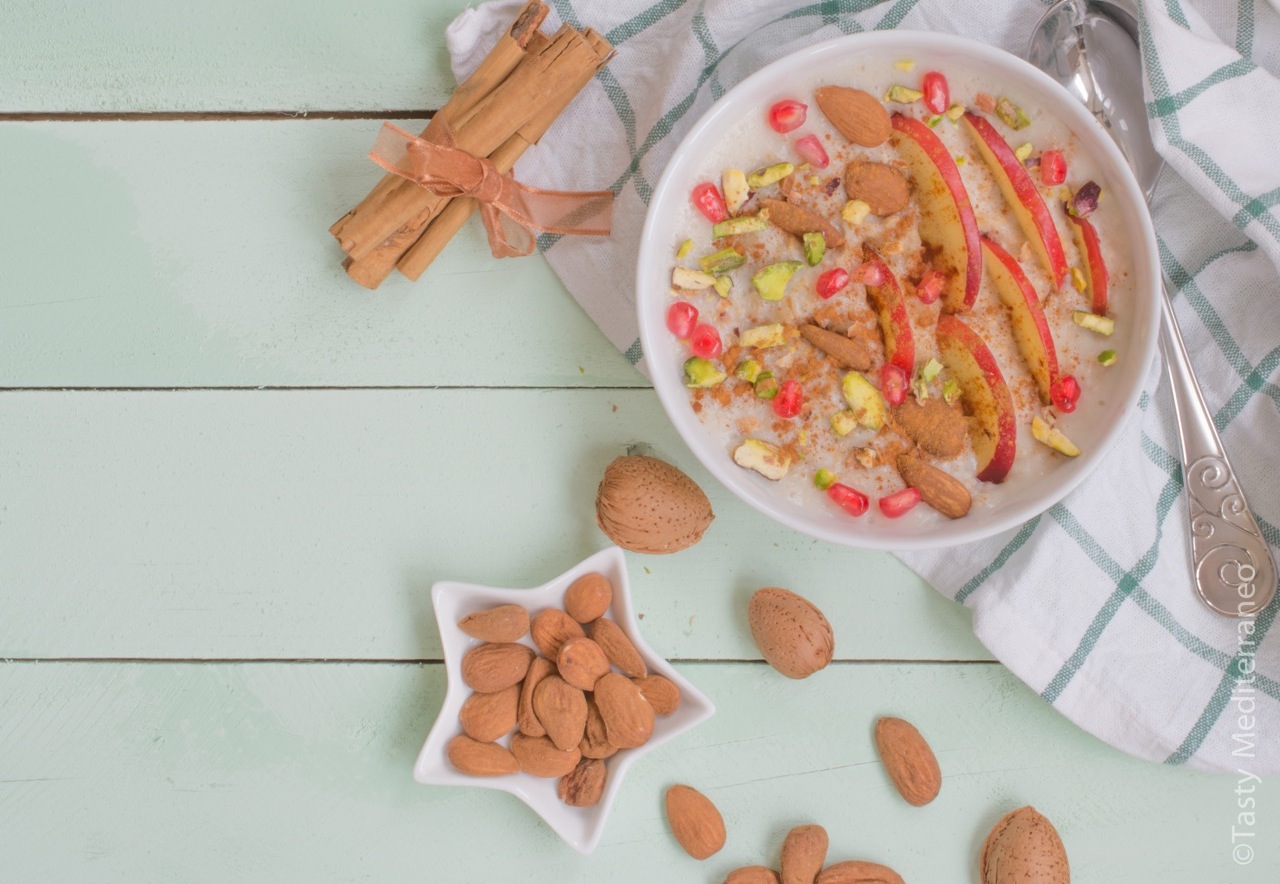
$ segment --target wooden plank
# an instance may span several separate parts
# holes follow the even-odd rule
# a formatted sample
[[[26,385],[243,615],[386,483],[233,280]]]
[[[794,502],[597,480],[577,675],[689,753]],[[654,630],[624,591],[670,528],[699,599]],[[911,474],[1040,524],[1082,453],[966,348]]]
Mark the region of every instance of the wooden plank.
[[[969,629],[967,611],[941,598],[892,558],[811,541],[778,526],[732,498],[691,458],[648,390],[370,390],[354,391],[12,392],[0,396],[0,611],[0,657],[334,658],[435,659],[441,653],[428,599],[429,584],[440,578],[515,587],[542,584],[608,543],[594,524],[594,494],[606,463],[638,444],[685,469],[709,494],[718,517],[700,544],[673,556],[630,555],[630,573],[646,636],[659,652],[677,658],[755,658],[744,620],[746,598],[761,585],[783,585],[806,594],[826,611],[838,634],[838,653],[845,658],[986,659]]]
[[[340,267],[341,252],[326,228],[376,183],[380,172],[366,157],[379,125],[374,120],[216,123],[0,123],[0,190],[7,206],[0,229],[0,387],[419,386],[644,386],[644,380],[600,333],[540,258],[493,260],[475,219],[417,284],[396,276],[373,295],[350,281]]]
[[[1280,874],[1280,854],[1259,842],[1254,865],[1239,868],[1231,862],[1230,828],[1236,820],[1235,780],[1142,763],[1108,748],[1069,724],[998,665],[838,665],[805,682],[789,682],[760,664],[706,664],[681,667],[720,707],[712,721],[642,760],[631,770],[596,854],[579,858],[513,797],[485,790],[417,786],[410,778],[411,764],[441,704],[444,680],[440,665],[260,664],[9,664],[0,664],[0,832],[6,879],[17,881],[390,881],[475,882],[516,880],[578,882],[720,881],[737,864],[775,863],[782,836],[791,825],[816,821],[829,828],[832,859],[858,857],[891,864],[909,881],[974,881],[977,853],[987,830],[1004,812],[1030,802],[1055,822],[1068,848],[1074,880],[1154,884],[1167,881],[1264,882]],[[874,754],[870,731],[875,717],[891,712],[910,718],[931,740],[946,776],[940,798],[923,810],[909,807],[894,794]],[[700,787],[722,809],[730,836],[723,851],[701,865],[681,854],[667,830],[659,796],[674,781]],[[1258,786],[1258,818],[1280,798],[1275,782]]]
[[[69,0],[7,4],[0,45],[0,111],[270,110],[436,108],[454,85],[444,44],[444,28],[468,3],[464,0],[360,0],[318,0],[304,6],[237,0],[208,4],[174,4],[156,0],[131,0],[126,14],[118,5]]]

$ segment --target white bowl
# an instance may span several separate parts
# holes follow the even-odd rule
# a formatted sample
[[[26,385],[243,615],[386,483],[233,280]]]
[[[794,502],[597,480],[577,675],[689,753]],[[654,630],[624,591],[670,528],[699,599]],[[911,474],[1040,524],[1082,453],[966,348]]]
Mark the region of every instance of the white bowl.
[[[414,765],[414,779],[422,784],[489,788],[511,793],[531,807],[567,844],[586,856],[598,845],[609,813],[630,767],[646,754],[710,718],[715,711],[712,702],[647,645],[640,634],[631,596],[624,555],[619,547],[611,547],[593,555],[545,585],[531,589],[505,589],[453,582],[437,582],[432,586],[431,595],[443,646],[447,673],[447,688],[444,704]],[[482,643],[462,632],[457,623],[468,614],[500,604],[521,604],[533,614],[548,607],[561,608],[565,589],[580,576],[593,572],[603,573],[613,585],[613,601],[607,615],[616,622],[639,650],[651,674],[663,675],[677,685],[681,694],[680,708],[670,716],[657,718],[651,739],[641,747],[620,751],[608,760],[608,778],[602,799],[593,807],[579,808],[565,805],[556,794],[558,780],[535,777],[521,773],[485,778],[466,776],[450,766],[444,750],[451,739],[462,732],[457,718],[462,704],[472,691],[461,681],[460,668],[464,653]],[[523,643],[533,646],[527,634]]]
[[[968,543],[1015,527],[1060,501],[1099,463],[1134,410],[1156,348],[1159,318],[1160,276],[1155,236],[1142,194],[1117,146],[1081,104],[1045,74],[1003,50],[964,38],[938,33],[888,31],[844,36],[808,47],[765,67],[726,93],[693,127],[674,154],[651,198],[639,252],[636,290],[641,342],[653,382],[665,410],[689,448],[715,477],[744,502],[782,524],[816,538],[855,547],[898,550],[932,548]],[[915,61],[915,73],[893,75],[898,82],[915,84],[923,71],[963,65],[990,76],[1006,93],[1061,120],[1076,134],[1080,149],[1096,161],[1106,185],[1106,212],[1119,212],[1130,243],[1135,298],[1114,336],[1101,345],[1119,351],[1121,360],[1105,372],[1102,389],[1086,390],[1087,400],[1071,418],[1069,434],[1084,453],[1073,459],[1064,458],[1047,473],[1017,488],[1012,480],[999,501],[975,508],[959,520],[885,519],[876,511],[856,520],[816,499],[807,505],[787,498],[774,483],[733,463],[725,440],[715,438],[694,414],[678,368],[689,352],[665,327],[673,248],[685,235],[677,227],[695,183],[708,178],[708,159],[722,148],[722,134],[746,115],[762,115],[771,102],[794,95],[788,85],[821,76],[826,82],[858,86],[856,78],[841,79],[840,72],[852,65],[881,65],[892,74],[892,63],[906,57]],[[810,123],[821,114],[815,107],[810,110]],[[968,91],[953,85],[957,98]]]

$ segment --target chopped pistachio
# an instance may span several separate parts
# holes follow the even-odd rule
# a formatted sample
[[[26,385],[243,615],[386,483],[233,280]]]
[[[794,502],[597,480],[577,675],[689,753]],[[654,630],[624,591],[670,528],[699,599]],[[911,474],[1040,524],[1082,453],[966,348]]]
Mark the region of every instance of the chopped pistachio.
[[[862,200],[856,199],[847,202],[843,208],[841,214],[842,220],[847,224],[856,226],[864,221],[870,212],[870,204]]]
[[[672,272],[672,284],[677,287],[685,289],[698,290],[710,288],[714,285],[715,279],[711,274],[677,266]]]
[[[698,259],[698,263],[707,274],[719,275],[742,266],[745,262],[745,257],[732,248],[725,248]],[[715,282],[713,280],[707,287]]]
[[[693,248],[694,244],[692,239],[685,239],[678,248],[676,254],[676,259],[682,259],[686,257]]]
[[[715,277],[714,288],[719,296],[723,298],[727,298],[732,287],[733,282],[732,278],[726,275],[719,275]]]
[[[805,232],[802,237],[804,254],[806,262],[809,266],[815,266],[821,262],[826,250],[825,236],[820,232]]]
[[[894,62],[894,67],[900,71],[909,73],[914,70],[916,64],[915,60],[905,59]]]
[[[929,397],[929,390],[927,382],[920,378],[916,378],[911,383],[910,389],[912,394],[917,401],[926,401]]]
[[[707,388],[716,386],[723,382],[727,376],[724,372],[718,369],[715,364],[706,359],[699,357],[692,357],[684,363],[685,386],[692,388]]]
[[[920,377],[927,383],[933,381],[943,369],[944,367],[939,361],[931,357],[928,361],[922,368],[920,372]]]
[[[808,179],[808,185],[817,187],[821,182],[821,178],[817,175],[811,175]]]
[[[790,469],[792,458],[778,446],[756,439],[748,438],[733,451],[733,459],[739,466],[756,471],[766,478],[775,481],[782,479]]]
[[[957,165],[964,165],[967,161],[967,155],[955,155],[954,159]]]
[[[849,371],[844,376],[842,382],[842,391],[845,399],[859,424],[873,430],[878,430],[885,424],[888,414],[888,407],[880,391],[857,371]]]
[[[747,176],[747,183],[751,189],[758,189],[776,183],[789,176],[795,171],[795,166],[788,162],[781,162],[758,169]]]
[[[959,103],[953,103],[947,110],[945,114],[952,122],[956,122],[965,112],[965,107]]]
[[[921,91],[900,85],[895,85],[890,88],[883,98],[887,102],[892,102],[906,104],[914,103],[922,98],[923,94]]]
[[[727,169],[722,174],[722,186],[727,208],[730,212],[736,212],[745,204],[749,196],[749,189],[745,174],[739,169]]]
[[[1062,432],[1051,426],[1039,416],[1034,416],[1031,423],[1032,435],[1036,440],[1069,457],[1074,457],[1080,454],[1081,450],[1070,441]]]
[[[837,481],[837,476],[831,471],[825,468],[821,468],[814,474],[813,481],[814,485],[820,490],[826,490]]]
[[[1071,276],[1073,287],[1080,292],[1084,292],[1088,286],[1087,279],[1079,267],[1071,267]]]
[[[739,338],[740,346],[762,349],[780,346],[785,343],[785,327],[780,323],[772,323],[743,330]]]
[[[735,376],[749,383],[754,385],[763,372],[763,367],[760,362],[754,359],[745,359],[740,362],[735,370]]]
[[[958,382],[952,378],[948,378],[943,385],[943,399],[949,405],[955,402],[961,394],[961,389]]]
[[[1076,310],[1073,314],[1073,320],[1077,325],[1108,337],[1114,332],[1115,326],[1114,320],[1109,317],[1097,315],[1086,311]]]
[[[1098,362],[1104,366],[1111,366],[1118,360],[1117,351],[1113,349],[1108,349],[1101,352],[1098,357]]]
[[[755,395],[760,398],[770,400],[777,396],[780,388],[780,384],[771,372],[762,372],[753,384]]]
[[[926,125],[930,128],[936,128],[940,123],[944,117],[940,114],[936,114],[926,118]]]
[[[765,230],[768,226],[767,220],[757,215],[746,215],[726,219],[713,225],[712,232],[713,239]]]
[[[843,410],[832,415],[830,421],[834,432],[839,436],[846,436],[855,430],[858,426],[858,421],[853,411],[849,410]]]
[[[997,116],[1007,125],[1016,130],[1020,130],[1030,125],[1030,121],[1023,109],[1007,97],[1002,97],[997,101],[995,111]]]
[[[1019,146],[1014,152],[1017,159],[1022,162],[1026,161],[1033,151],[1033,146],[1029,141]]]
[[[798,261],[783,261],[764,267],[752,276],[751,281],[760,297],[766,300],[775,301],[780,300],[784,297],[786,285],[803,264]]]

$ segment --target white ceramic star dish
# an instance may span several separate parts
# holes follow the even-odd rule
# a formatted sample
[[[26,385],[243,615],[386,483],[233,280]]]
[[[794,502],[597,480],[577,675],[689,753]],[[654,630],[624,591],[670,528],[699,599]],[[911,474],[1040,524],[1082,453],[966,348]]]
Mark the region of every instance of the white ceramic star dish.
[[[586,856],[598,845],[611,808],[630,767],[647,753],[709,719],[715,711],[712,702],[648,646],[641,635],[632,601],[623,550],[611,547],[593,555],[541,587],[529,589],[506,589],[447,581],[434,583],[431,594],[442,642],[447,672],[447,688],[444,704],[414,765],[414,779],[422,784],[487,788],[508,792],[526,803],[569,845]],[[680,708],[670,716],[657,718],[651,739],[642,747],[621,751],[607,761],[608,779],[603,796],[595,807],[578,808],[565,805],[556,795],[557,780],[538,778],[521,773],[485,778],[467,776],[454,769],[446,759],[445,746],[461,731],[457,714],[471,690],[461,681],[460,666],[464,653],[481,643],[462,632],[456,624],[465,615],[497,605],[515,603],[525,606],[532,615],[548,607],[561,608],[565,589],[577,578],[589,572],[604,573],[614,588],[612,606],[606,615],[620,626],[642,655],[651,674],[661,674],[676,684],[681,692]],[[533,647],[528,635],[522,641]]]

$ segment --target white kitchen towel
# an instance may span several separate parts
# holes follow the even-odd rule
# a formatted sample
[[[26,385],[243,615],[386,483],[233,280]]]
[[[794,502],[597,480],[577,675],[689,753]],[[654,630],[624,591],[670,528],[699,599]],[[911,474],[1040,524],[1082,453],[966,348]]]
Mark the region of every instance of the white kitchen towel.
[[[961,549],[903,555],[903,560],[944,594],[972,608],[975,633],[998,659],[1078,725],[1129,753],[1158,762],[1214,770],[1280,774],[1280,635],[1269,635],[1279,604],[1248,621],[1228,620],[1201,607],[1190,584],[1185,506],[1167,383],[1154,366],[1146,393],[1121,439],[1089,480],[1063,502],[1014,531]],[[1271,545],[1280,545],[1280,498],[1273,440],[1280,439],[1280,303],[1276,265],[1280,262],[1280,166],[1273,146],[1280,140],[1280,15],[1261,1],[1159,0],[1139,9],[1148,111],[1157,146],[1170,163],[1153,206],[1164,267],[1177,288],[1176,307],[1209,404]],[[540,248],[568,289],[614,344],[643,371],[631,283],[646,203],[672,152],[692,123],[730,87],[760,67],[816,40],[886,28],[940,31],[976,38],[1020,55],[1048,5],[1030,0],[838,0],[808,3],[773,0],[551,0],[553,18],[599,30],[618,48],[618,55],[517,167],[522,180],[553,189],[611,186],[618,196],[610,239],[541,237]],[[471,71],[521,5],[520,0],[500,0],[464,12],[448,30],[449,47],[458,77]]]

